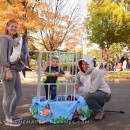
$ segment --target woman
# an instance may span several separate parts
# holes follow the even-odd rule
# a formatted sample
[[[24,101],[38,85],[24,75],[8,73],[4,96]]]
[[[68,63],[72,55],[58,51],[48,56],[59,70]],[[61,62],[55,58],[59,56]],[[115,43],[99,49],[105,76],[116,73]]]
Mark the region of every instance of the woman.
[[[90,114],[94,112],[95,114],[93,115],[95,115],[94,119],[98,121],[103,119],[105,115],[103,108],[104,104],[105,103],[109,101],[110,101],[111,97],[111,92],[110,88],[103,78],[104,72],[98,69],[94,68],[93,63],[93,62],[90,56],[86,55],[86,56],[79,60],[78,65],[80,70],[78,74],[77,75],[77,80],[74,84],[74,87],[77,89],[81,90],[83,93],[83,95],[82,95],[85,99],[90,109],[91,109]]]
[[[22,125],[17,122],[17,121],[22,119],[19,117],[14,116],[15,110],[22,96],[22,92],[21,81],[20,76],[18,71],[11,69],[10,58],[11,52],[12,54],[13,46],[18,46],[19,42],[18,43],[19,39],[18,37],[17,39],[17,35],[18,25],[17,21],[13,20],[9,20],[6,25],[5,30],[5,34],[0,36],[0,79],[2,80],[3,86],[4,95],[3,96],[3,109],[5,116],[5,122],[4,120],[5,125],[12,126],[18,126]],[[12,99],[13,91],[15,91],[15,95]]]

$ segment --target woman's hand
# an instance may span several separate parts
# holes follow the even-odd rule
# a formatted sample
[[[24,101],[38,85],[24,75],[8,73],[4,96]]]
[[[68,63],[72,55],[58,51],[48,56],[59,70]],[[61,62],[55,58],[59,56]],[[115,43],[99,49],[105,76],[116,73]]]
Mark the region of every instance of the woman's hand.
[[[13,77],[12,73],[10,69],[6,70],[4,71],[6,71],[5,75],[5,79],[8,80],[8,81],[13,79]]]
[[[77,82],[74,82],[74,88],[78,90],[79,88],[79,86]]]

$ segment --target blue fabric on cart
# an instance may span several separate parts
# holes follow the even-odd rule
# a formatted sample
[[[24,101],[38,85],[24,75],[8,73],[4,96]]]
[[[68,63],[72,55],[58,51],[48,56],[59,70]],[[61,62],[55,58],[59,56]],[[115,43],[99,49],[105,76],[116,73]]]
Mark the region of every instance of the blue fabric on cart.
[[[74,112],[80,109],[84,110],[88,110],[89,109],[87,104],[82,96],[76,96],[76,99],[78,100],[72,101],[66,101],[64,100],[68,97],[65,95],[61,96],[57,96],[58,101],[56,101],[50,102],[49,100],[45,100],[45,98],[46,97],[42,96],[40,101],[39,102],[37,97],[35,97],[32,99],[32,103],[31,108],[33,112],[35,109],[35,113],[32,113],[33,117],[39,120],[44,120],[48,122],[52,123],[53,121],[54,120],[62,118],[67,119],[69,121],[71,121],[73,117]],[[49,112],[46,116],[45,113],[45,108],[48,113],[49,110]],[[37,113],[36,111],[37,108]]]

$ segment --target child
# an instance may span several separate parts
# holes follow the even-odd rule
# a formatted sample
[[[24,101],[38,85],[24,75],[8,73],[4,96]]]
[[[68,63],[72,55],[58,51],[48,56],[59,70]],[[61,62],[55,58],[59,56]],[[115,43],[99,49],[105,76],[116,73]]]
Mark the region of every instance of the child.
[[[96,114],[94,118],[96,120],[102,120],[105,115],[104,110],[103,112],[103,107],[104,103],[108,102],[110,100],[111,96],[111,91],[108,85],[105,81],[102,74],[99,69],[94,68],[93,62],[90,56],[86,55],[88,56],[86,56],[79,60],[78,65],[78,66],[80,70],[77,75],[77,79],[75,83],[74,82],[74,87],[77,89],[81,90],[83,93],[82,95],[85,99],[88,105],[91,110],[90,112],[92,111]]]
[[[51,59],[50,63],[51,61],[51,66],[48,66],[45,71],[44,74],[48,76],[47,77],[44,83],[56,83],[58,77],[62,75],[62,74],[66,74],[60,69],[59,71],[59,57],[56,55],[52,55]],[[50,90],[51,98],[49,99],[54,100],[56,96],[56,85],[50,85],[50,89],[49,92]],[[48,88],[49,86],[47,85],[45,85],[46,101],[48,98]]]

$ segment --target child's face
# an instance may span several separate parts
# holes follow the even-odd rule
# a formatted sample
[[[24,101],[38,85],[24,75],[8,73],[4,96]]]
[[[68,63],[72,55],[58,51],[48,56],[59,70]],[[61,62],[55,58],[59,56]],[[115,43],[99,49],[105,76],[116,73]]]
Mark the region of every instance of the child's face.
[[[82,61],[82,67],[85,72],[87,72],[88,68],[89,68],[89,64],[87,63],[88,62]]]
[[[51,66],[53,67],[57,67],[59,63],[59,60],[57,59],[52,59],[51,62]]]

